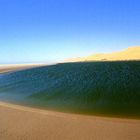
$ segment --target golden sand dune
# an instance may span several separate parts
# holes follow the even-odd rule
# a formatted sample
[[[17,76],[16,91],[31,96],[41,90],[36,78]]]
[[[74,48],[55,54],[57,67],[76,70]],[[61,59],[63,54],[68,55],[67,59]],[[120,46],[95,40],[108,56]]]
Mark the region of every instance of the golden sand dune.
[[[86,116],[70,114],[61,113],[50,111],[35,109],[27,107],[0,102],[0,140],[139,140],[140,138],[140,120],[119,119],[115,118],[96,117],[92,116]]]
[[[124,50],[119,52],[107,53],[96,54],[92,55],[82,58],[75,58],[66,60],[65,62],[72,62],[87,61],[114,61],[129,60],[140,60],[140,46],[136,47],[130,47]]]

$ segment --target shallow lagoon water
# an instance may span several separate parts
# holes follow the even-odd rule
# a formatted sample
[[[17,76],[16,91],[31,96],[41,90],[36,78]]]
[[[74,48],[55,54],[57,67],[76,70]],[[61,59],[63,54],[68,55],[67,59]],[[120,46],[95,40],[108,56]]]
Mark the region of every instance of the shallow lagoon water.
[[[119,116],[135,116],[140,117],[140,61],[124,61],[120,62],[92,62],[74,63],[70,63],[60,64],[49,66],[36,68],[3,74],[0,75],[0,100],[6,100],[19,103],[37,107],[41,108],[52,109],[60,111],[87,114],[101,114]]]

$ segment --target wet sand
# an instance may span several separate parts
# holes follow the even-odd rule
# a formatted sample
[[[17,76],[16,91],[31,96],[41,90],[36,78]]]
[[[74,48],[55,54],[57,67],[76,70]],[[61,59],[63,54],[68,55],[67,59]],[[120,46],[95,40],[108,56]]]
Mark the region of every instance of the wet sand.
[[[111,118],[101,117],[89,116],[70,114],[44,110],[36,109],[33,108],[20,106],[2,102],[0,102],[0,140],[139,140],[140,138],[140,120],[127,119]]]

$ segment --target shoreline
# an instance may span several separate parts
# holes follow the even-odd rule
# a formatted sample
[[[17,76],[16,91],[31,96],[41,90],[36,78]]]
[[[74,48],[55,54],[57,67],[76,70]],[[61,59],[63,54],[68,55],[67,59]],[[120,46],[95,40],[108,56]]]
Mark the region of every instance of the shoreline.
[[[47,111],[47,109],[32,107],[34,106],[29,106],[18,104],[8,102],[4,101],[0,101],[0,106],[2,106],[13,109],[20,110],[28,112],[38,113],[40,114],[49,115],[53,116],[55,114],[57,116],[62,117],[66,116],[67,118],[67,116],[71,117],[78,118],[82,116],[82,118],[87,119],[96,118],[108,120],[113,119],[115,122],[115,120],[119,121],[117,120],[122,121],[139,121],[140,123],[140,119],[134,118],[121,118],[117,117],[105,116],[101,115],[103,116],[97,115],[82,114],[76,113],[62,112],[58,111],[49,109]]]
[[[57,108],[53,108],[45,106],[41,106],[27,103],[28,102],[23,102],[6,100],[0,100],[0,105],[4,105],[8,106],[8,105],[12,107],[18,109],[18,108],[22,109],[20,108],[27,110],[25,109],[29,110],[29,109],[39,112],[37,111],[42,112],[47,112],[47,111],[52,113],[54,112],[60,114],[65,114],[79,116],[83,116],[89,118],[87,117],[107,118],[124,120],[139,120],[140,122],[140,117],[135,115],[124,115],[104,113],[98,113],[96,112],[92,113],[74,111],[63,109]]]

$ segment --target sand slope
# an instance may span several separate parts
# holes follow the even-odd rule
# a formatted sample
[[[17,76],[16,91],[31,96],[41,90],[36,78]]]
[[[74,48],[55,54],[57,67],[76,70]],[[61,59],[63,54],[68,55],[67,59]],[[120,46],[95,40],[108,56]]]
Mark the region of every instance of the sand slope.
[[[130,47],[124,50],[119,52],[107,53],[95,54],[82,58],[75,58],[66,60],[65,62],[71,62],[86,61],[115,61],[120,60],[118,61],[123,60],[140,60],[140,46],[136,47]]]
[[[61,113],[49,111],[47,111],[14,105],[1,102],[0,103],[0,140],[139,140],[140,138],[140,120],[119,119],[113,118],[94,117],[90,116],[86,116],[70,114]]]

